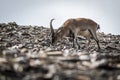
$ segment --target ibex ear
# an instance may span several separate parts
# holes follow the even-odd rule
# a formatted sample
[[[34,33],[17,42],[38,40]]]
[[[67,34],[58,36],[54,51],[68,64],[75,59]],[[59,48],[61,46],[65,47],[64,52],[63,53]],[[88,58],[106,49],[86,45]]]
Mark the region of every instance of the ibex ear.
[[[51,36],[52,39],[50,40],[52,40],[51,43],[55,42],[54,41],[54,37],[55,35],[54,30],[52,24],[52,23],[54,19],[51,19],[50,24]]]

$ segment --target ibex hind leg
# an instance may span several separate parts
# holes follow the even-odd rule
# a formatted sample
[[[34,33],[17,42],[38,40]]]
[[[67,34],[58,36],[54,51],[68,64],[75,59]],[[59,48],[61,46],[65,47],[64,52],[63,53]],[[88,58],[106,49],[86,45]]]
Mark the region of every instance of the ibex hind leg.
[[[94,31],[89,29],[89,31],[93,38],[96,42],[98,46],[99,51],[101,49],[99,43],[99,41],[96,34],[96,30],[94,30]]]

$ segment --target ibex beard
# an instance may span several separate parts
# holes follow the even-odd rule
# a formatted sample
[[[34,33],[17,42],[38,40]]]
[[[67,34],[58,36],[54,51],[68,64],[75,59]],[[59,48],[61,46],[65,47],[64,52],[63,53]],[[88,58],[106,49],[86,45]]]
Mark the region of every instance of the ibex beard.
[[[100,27],[96,22],[90,19],[84,18],[77,18],[73,19],[70,19],[66,20],[60,28],[55,31],[54,30],[52,24],[52,23],[54,19],[51,19],[50,24],[50,28],[52,36],[52,38],[51,36],[52,40],[51,43],[53,44],[62,39],[65,37],[70,37],[72,38],[73,46],[74,48],[75,44],[76,43],[78,47],[79,49],[80,47],[79,43],[78,45],[77,37],[80,35],[86,37],[86,38],[89,42],[88,43],[89,46],[90,42],[90,38],[93,37],[93,38],[96,42],[98,46],[98,49],[101,49],[99,44],[99,40],[98,40],[96,32],[97,32],[97,31]]]

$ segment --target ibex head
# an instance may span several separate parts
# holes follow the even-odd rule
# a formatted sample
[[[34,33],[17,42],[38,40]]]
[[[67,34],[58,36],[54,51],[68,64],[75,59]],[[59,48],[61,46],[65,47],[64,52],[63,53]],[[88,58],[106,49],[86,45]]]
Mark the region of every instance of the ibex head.
[[[52,24],[53,20],[54,20],[56,19],[51,19],[50,24],[51,36],[51,43],[53,44],[60,40],[64,37],[69,35],[68,30],[69,29],[65,29],[68,27],[63,26],[58,29],[55,31],[54,30]]]
[[[50,24],[51,36],[51,42],[52,44],[56,42],[57,42],[59,34],[57,32],[58,30],[55,32],[52,25],[53,20],[54,20],[56,19],[51,19]]]

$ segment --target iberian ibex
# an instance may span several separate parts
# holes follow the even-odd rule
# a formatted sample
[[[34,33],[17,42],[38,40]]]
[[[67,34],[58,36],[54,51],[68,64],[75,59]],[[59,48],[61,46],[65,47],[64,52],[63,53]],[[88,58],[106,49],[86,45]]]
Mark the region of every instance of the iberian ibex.
[[[94,21],[90,19],[84,18],[78,18],[74,19],[69,19],[64,22],[62,26],[58,29],[57,29],[56,33],[53,28],[52,23],[54,19],[51,19],[50,24],[50,28],[52,36],[52,42],[51,40],[52,44],[58,41],[59,39],[60,41],[63,37],[70,36],[73,38],[73,47],[75,45],[74,43],[75,41],[78,46],[79,48],[79,45],[77,41],[78,34],[79,35],[81,35],[87,38],[89,41],[88,43],[90,43],[90,38],[93,37],[93,38],[96,42],[98,46],[98,50],[99,48],[100,50],[99,41],[97,37],[96,31],[100,28],[99,25],[100,24],[98,24]]]

